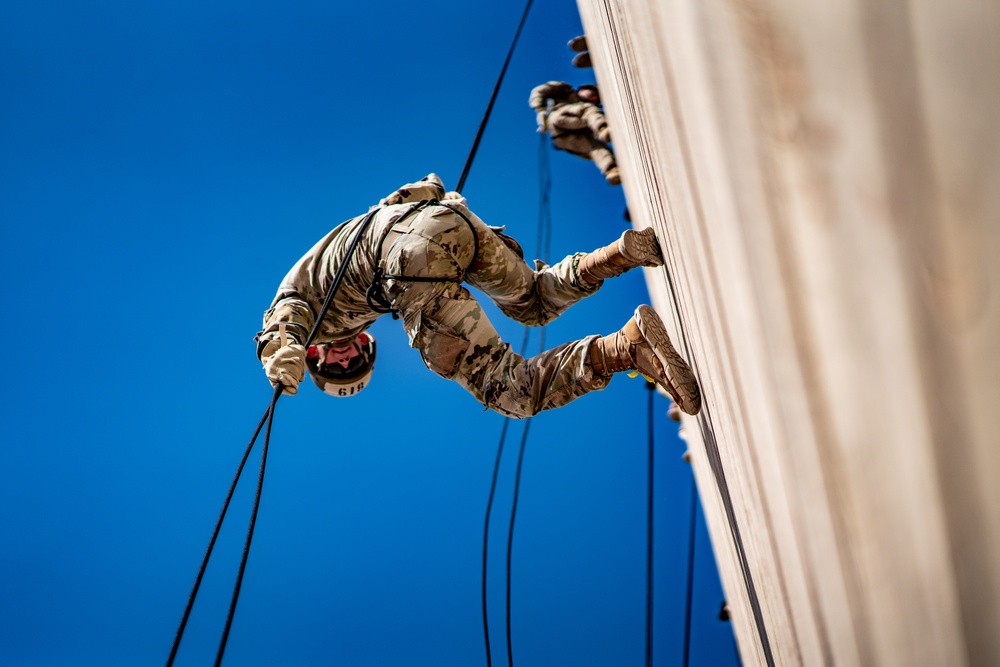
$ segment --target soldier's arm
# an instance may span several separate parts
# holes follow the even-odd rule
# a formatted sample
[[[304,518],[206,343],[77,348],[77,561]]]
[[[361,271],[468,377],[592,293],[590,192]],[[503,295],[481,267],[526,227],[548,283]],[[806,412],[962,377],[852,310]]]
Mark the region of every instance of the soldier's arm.
[[[398,189],[379,203],[386,205],[392,205],[409,202],[418,202],[422,200],[436,199],[440,200],[445,197],[445,190],[440,177],[432,173],[415,183],[410,183]]]
[[[294,290],[284,286],[279,292],[269,310],[264,314],[262,331],[254,338],[257,342],[257,355],[260,360],[268,347],[273,349],[280,345],[280,330],[283,323],[287,337],[297,344],[304,344],[315,321],[315,315],[307,302]]]
[[[565,97],[575,90],[570,84],[558,81],[551,81],[534,88],[531,92],[529,99],[529,105],[537,112],[545,111],[548,98],[559,99]]]

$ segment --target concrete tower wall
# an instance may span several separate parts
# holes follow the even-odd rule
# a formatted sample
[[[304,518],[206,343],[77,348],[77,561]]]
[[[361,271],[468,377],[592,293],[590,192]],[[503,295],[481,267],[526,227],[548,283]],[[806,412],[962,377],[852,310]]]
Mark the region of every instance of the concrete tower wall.
[[[831,0],[578,0],[634,223],[657,227],[669,269],[646,272],[654,303],[700,377],[706,401],[702,414],[683,422],[743,661],[749,665],[1000,665],[1000,215],[1000,3],[981,0]]]

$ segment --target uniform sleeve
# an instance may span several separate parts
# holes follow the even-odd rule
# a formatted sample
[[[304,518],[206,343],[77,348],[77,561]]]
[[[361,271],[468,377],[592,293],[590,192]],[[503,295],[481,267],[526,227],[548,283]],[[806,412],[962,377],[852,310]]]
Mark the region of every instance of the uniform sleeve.
[[[262,330],[256,335],[258,359],[263,355],[268,344],[279,340],[282,323],[288,337],[300,344],[305,343],[313,327],[317,314],[308,297],[316,290],[312,276],[317,270],[317,266],[329,241],[330,234],[296,262],[283,279],[269,309],[264,313]]]
[[[576,90],[570,84],[558,81],[551,81],[534,88],[531,92],[529,99],[529,105],[536,111],[543,111],[547,108],[547,99],[563,99]]]
[[[432,173],[415,183],[411,183],[403,186],[387,197],[380,201],[381,205],[393,205],[424,200],[436,199],[441,200],[446,194],[442,181],[438,175]]]
[[[307,302],[300,296],[296,290],[283,286],[270,307],[264,314],[262,331],[256,335],[258,359],[259,359],[268,343],[278,340],[280,325],[285,323],[287,336],[300,344],[304,344],[307,339],[315,321],[315,315]]]

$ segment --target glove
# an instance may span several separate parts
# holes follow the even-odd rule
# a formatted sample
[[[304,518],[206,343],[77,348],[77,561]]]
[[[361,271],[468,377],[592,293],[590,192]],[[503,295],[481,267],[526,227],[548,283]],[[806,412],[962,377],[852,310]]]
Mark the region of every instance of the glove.
[[[609,143],[611,139],[610,131],[608,126],[604,126],[599,130],[597,134],[597,138],[601,141],[605,143]]]
[[[296,394],[299,382],[304,378],[306,353],[305,349],[302,345],[294,343],[279,347],[271,353],[266,348],[262,359],[263,367],[272,387],[277,387],[279,383],[285,386],[283,394],[292,395]]]
[[[536,120],[538,125],[537,132],[542,133],[546,132],[548,129],[547,114],[543,111],[538,111],[536,115]]]

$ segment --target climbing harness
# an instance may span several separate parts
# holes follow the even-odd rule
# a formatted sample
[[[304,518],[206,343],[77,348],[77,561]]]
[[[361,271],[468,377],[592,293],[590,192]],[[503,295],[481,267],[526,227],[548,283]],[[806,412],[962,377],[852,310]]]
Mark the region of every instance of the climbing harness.
[[[390,312],[394,320],[399,318],[399,314],[385,293],[384,280],[391,280],[405,282],[447,282],[462,283],[479,254],[479,239],[475,228],[467,216],[456,207],[434,199],[421,201],[410,208],[394,223],[388,226],[379,241],[375,255],[378,260],[378,264],[373,273],[372,281],[366,292],[366,302],[374,312],[385,314]],[[473,234],[473,254],[469,265],[461,271],[461,275],[454,277],[435,277],[392,275],[384,273],[385,258],[383,254],[383,244],[390,233],[415,211],[431,206],[443,206],[462,218]]]

